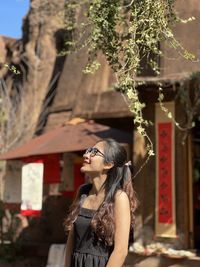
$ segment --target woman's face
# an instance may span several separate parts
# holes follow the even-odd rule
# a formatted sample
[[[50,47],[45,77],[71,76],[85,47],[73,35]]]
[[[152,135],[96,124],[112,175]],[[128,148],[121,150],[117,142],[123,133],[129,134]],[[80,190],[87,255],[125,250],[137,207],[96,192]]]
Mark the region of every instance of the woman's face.
[[[96,145],[88,149],[83,156],[84,158],[83,164],[81,168],[81,171],[85,173],[102,173],[105,168],[105,160],[104,155],[105,143],[103,142],[98,142]]]

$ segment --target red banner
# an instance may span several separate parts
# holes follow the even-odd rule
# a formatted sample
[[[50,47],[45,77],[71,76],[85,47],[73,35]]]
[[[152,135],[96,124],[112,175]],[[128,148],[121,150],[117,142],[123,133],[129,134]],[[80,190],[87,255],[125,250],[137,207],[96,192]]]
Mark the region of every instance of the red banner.
[[[173,222],[173,209],[172,188],[172,180],[173,178],[172,171],[172,123],[170,122],[166,122],[164,123],[158,123],[158,222],[161,223],[172,224]]]

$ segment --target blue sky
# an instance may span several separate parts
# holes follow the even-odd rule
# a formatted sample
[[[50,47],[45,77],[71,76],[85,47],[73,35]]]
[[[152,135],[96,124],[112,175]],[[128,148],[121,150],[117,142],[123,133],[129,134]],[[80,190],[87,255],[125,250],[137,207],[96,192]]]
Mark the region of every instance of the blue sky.
[[[27,14],[29,7],[30,3],[30,0],[0,0],[0,35],[2,35],[15,38],[21,38],[22,36],[22,29],[21,31],[23,17]]]

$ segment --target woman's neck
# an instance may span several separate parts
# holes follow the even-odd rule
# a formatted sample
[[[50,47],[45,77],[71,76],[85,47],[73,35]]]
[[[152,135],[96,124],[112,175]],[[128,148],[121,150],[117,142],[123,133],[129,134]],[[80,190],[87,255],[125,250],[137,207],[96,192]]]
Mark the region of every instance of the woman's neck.
[[[92,188],[90,192],[92,194],[98,195],[104,193],[104,190],[102,190],[102,186],[104,183],[107,177],[107,175],[103,174],[92,178],[91,181],[92,179]]]

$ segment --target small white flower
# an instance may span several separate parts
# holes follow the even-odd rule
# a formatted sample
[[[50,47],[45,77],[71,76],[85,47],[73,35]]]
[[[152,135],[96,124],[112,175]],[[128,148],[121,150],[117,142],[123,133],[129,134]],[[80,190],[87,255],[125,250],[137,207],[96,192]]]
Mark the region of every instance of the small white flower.
[[[153,150],[151,148],[148,152],[149,157],[150,156],[154,156],[155,154]]]
[[[137,129],[138,133],[142,135],[145,133],[145,129],[141,126],[138,126]]]
[[[172,118],[172,113],[170,111],[168,114],[168,118],[172,119],[170,118]]]
[[[127,94],[128,98],[131,99],[137,100],[137,96],[136,92],[132,89],[128,89]]]

